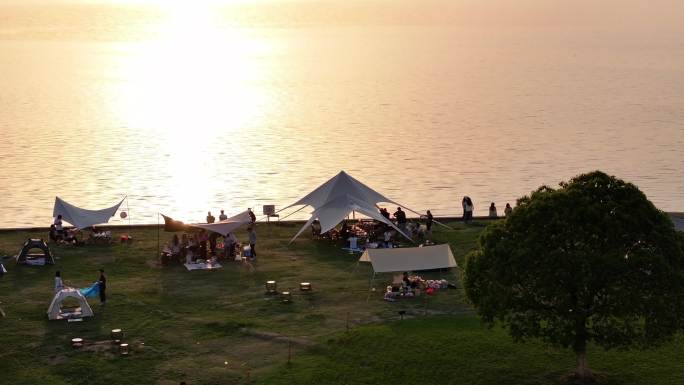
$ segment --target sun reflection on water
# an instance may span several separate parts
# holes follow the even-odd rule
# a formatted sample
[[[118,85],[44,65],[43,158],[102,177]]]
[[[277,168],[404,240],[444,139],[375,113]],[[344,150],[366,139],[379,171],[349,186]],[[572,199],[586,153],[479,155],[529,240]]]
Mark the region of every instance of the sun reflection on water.
[[[126,54],[122,55],[116,69],[119,81],[113,97],[116,112],[134,135],[147,134],[161,154],[166,157],[166,169],[158,173],[169,176],[160,182],[167,192],[166,199],[182,210],[179,215],[188,217],[191,212],[183,212],[183,208],[196,208],[198,202],[208,202],[224,188],[215,174],[223,168],[215,166],[217,162],[231,163],[226,157],[243,157],[245,146],[232,143],[246,131],[259,125],[261,117],[269,105],[269,95],[264,85],[265,69],[256,61],[257,56],[272,49],[270,44],[249,34],[246,30],[218,25],[210,6],[172,6],[164,23],[155,27],[159,33],[156,38],[135,44]],[[230,174],[235,175],[237,170],[232,169]],[[200,185],[191,181],[202,181]]]

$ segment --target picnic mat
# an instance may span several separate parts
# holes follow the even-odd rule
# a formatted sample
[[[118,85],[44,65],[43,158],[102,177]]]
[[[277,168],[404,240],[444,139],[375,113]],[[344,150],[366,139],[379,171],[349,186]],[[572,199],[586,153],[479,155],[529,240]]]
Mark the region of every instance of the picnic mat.
[[[193,270],[212,269],[217,269],[223,267],[218,263],[207,264],[205,263],[185,263],[184,265],[189,271]]]

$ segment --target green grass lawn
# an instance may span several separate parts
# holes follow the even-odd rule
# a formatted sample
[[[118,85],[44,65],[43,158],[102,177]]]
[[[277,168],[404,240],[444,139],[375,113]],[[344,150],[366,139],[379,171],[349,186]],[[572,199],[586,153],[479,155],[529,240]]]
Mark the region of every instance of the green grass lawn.
[[[378,291],[370,292],[371,266],[355,263],[358,258],[325,241],[312,241],[305,235],[288,247],[287,242],[299,225],[285,222],[279,226],[259,224],[258,259],[254,270],[228,261],[221,270],[188,272],[183,266],[158,267],[157,262],[157,230],[147,228],[115,229],[114,234],[129,233],[136,239],[131,245],[52,247],[58,265],[41,267],[19,266],[5,260],[9,273],[0,279],[0,302],[8,317],[0,319],[0,384],[176,384],[183,380],[191,384],[240,384],[253,383],[292,384],[401,384],[406,383],[483,384],[552,384],[575,364],[571,353],[534,343],[514,344],[503,330],[482,328],[459,289],[442,290],[426,302],[426,296],[392,303],[382,301],[382,289],[392,278],[390,274],[378,274],[373,282]],[[647,352],[615,352],[591,351],[589,359],[594,368],[606,372],[611,384],[684,384],[684,341],[680,338],[665,347]],[[104,307],[91,300],[95,316],[78,323],[48,321],[45,313],[52,297],[54,271],[60,269],[67,284],[83,288],[97,279],[99,267],[107,270],[109,303]],[[449,242],[460,265],[483,227],[453,223],[454,230],[436,229],[435,241]],[[0,255],[15,255],[26,237],[45,237],[45,233],[1,232]],[[119,357],[108,339],[112,328],[123,328],[133,353],[127,357]],[[294,303],[286,304],[264,294],[264,281],[275,279],[280,290],[293,289]],[[430,278],[446,278],[460,287],[458,271],[422,274]],[[68,344],[72,337],[83,337],[88,343],[83,350],[73,350]],[[315,292],[302,295],[297,289],[301,281],[312,282]],[[397,311],[406,310],[408,319],[399,322]],[[292,350],[292,363],[287,365],[289,346]],[[163,244],[172,234],[161,232]],[[237,236],[246,240],[244,231]]]

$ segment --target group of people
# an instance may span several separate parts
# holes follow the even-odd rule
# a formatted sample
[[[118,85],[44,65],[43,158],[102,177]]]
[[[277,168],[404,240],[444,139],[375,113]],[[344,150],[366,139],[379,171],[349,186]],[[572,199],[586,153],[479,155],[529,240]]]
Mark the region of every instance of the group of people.
[[[81,232],[78,228],[64,228],[63,223],[63,218],[61,214],[59,214],[50,226],[48,237],[50,241],[58,244],[75,245],[82,245],[86,243],[111,243],[111,231],[104,231],[92,226],[85,229],[90,232],[88,240],[84,241],[78,238]]]
[[[210,231],[201,229],[197,232],[189,233],[185,233],[179,238],[177,234],[174,234],[170,242],[163,251],[161,257],[163,265],[167,265],[170,261],[175,259],[182,263],[191,263],[197,259],[205,260],[216,257],[232,260],[239,254],[241,245],[237,238],[233,232],[223,235]],[[249,244],[249,251],[247,257],[254,262],[257,256],[256,247],[257,236],[256,231],[256,217],[252,210],[248,208],[248,213],[250,217],[251,221],[247,228]],[[209,210],[206,219],[206,223],[215,223],[215,218]],[[219,221],[223,221],[229,219],[222,209],[219,216]],[[219,237],[223,237],[223,247],[222,252],[219,252],[218,241]]]
[[[53,223],[50,227],[48,238],[53,242],[59,244],[78,245],[82,243],[77,237],[78,233],[78,229],[65,229],[63,226],[62,215],[58,215],[55,219]]]
[[[468,196],[464,196],[462,200],[463,214],[463,219],[464,223],[468,223],[472,222],[473,218],[474,206],[472,199]],[[491,202],[489,209],[489,218],[499,218],[496,206],[494,202]],[[509,203],[506,203],[504,210],[504,216],[508,216],[512,213],[513,209]]]

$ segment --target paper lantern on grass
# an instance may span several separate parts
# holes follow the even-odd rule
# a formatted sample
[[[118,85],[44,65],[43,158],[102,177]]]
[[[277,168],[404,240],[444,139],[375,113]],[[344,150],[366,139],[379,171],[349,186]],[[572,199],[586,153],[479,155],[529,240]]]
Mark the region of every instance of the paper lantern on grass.
[[[268,294],[273,294],[277,293],[277,286],[276,281],[270,280],[272,281],[267,281],[265,285],[267,295]]]
[[[112,329],[110,335],[114,343],[120,343],[123,338],[124,334],[122,329]]]
[[[72,348],[77,349],[81,348],[83,345],[83,339],[81,338],[72,338],[71,341]]]
[[[281,294],[281,298],[283,303],[290,303],[292,299],[291,293],[288,291],[283,291]]]
[[[300,285],[300,291],[306,292],[310,292],[312,289],[311,283],[307,282],[301,282]]]

